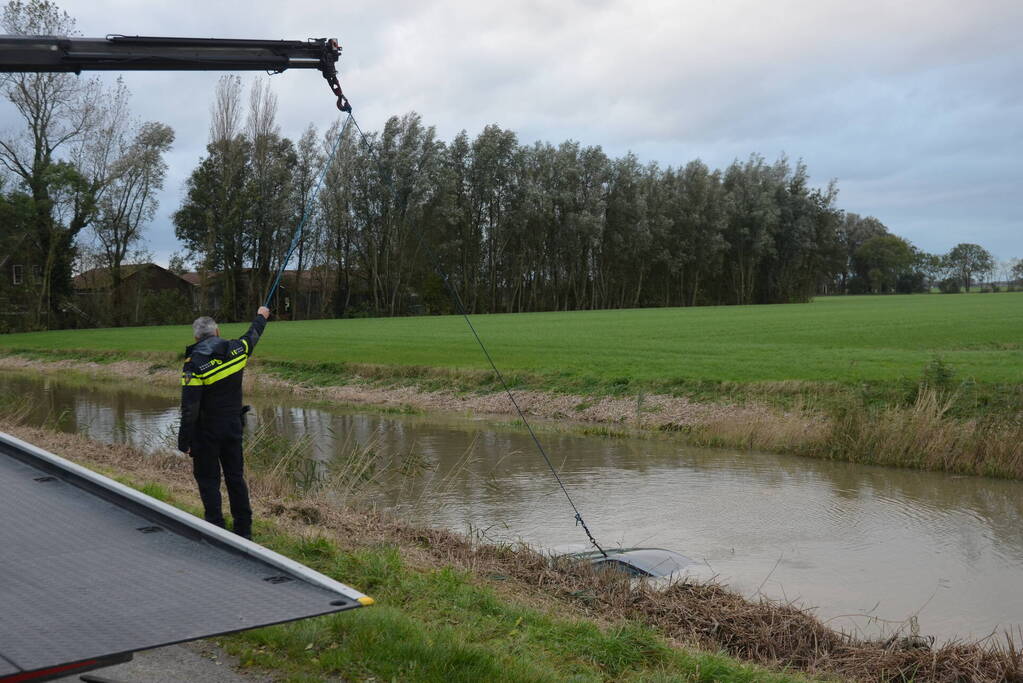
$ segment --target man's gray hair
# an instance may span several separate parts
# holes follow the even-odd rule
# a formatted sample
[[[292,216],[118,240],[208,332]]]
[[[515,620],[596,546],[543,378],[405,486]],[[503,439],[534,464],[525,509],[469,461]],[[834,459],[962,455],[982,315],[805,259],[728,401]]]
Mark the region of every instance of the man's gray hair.
[[[211,317],[207,316],[203,316],[196,319],[192,324],[194,336],[198,341],[209,337],[215,336],[217,332],[217,322]]]

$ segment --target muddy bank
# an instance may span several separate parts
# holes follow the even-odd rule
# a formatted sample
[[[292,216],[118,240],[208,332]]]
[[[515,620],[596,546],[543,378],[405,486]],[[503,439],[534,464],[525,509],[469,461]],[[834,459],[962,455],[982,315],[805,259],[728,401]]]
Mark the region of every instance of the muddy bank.
[[[703,431],[712,432],[720,425],[773,425],[773,429],[813,437],[818,436],[824,424],[820,418],[794,412],[781,412],[762,405],[741,405],[697,402],[687,398],[653,394],[637,396],[587,396],[516,389],[514,397],[527,417],[585,425],[599,425],[629,429],[692,434]],[[467,392],[425,390],[413,381],[403,385],[381,386],[379,382],[339,376],[337,385],[313,385],[284,379],[275,374],[273,366],[254,361],[246,377],[246,389],[267,396],[287,394],[299,400],[402,409],[422,412],[494,417],[516,416],[515,409],[504,392]],[[43,360],[14,355],[0,357],[0,370],[26,371],[59,374],[73,373],[100,381],[115,379],[136,382],[141,378],[148,384],[178,387],[180,372],[164,363],[131,360],[100,362],[66,359]]]
[[[880,642],[865,641],[832,630],[800,607],[763,600],[751,601],[718,585],[682,584],[662,593],[634,587],[618,578],[552,567],[545,558],[525,548],[481,544],[460,534],[408,524],[381,513],[355,507],[338,508],[320,492],[301,494],[279,479],[254,474],[251,479],[256,514],[296,537],[323,538],[344,546],[396,546],[406,563],[426,571],[450,566],[471,573],[480,584],[490,584],[510,600],[600,621],[624,619],[652,625],[677,645],[724,652],[738,658],[778,668],[860,680],[976,681],[1023,680],[1023,653],[1009,644],[952,644],[929,650],[926,639],[909,637]],[[106,473],[126,478],[137,485],[156,483],[168,490],[175,502],[195,509],[198,505],[187,458],[178,455],[146,456],[132,448],[99,443],[83,437],[1,423],[0,429]]]

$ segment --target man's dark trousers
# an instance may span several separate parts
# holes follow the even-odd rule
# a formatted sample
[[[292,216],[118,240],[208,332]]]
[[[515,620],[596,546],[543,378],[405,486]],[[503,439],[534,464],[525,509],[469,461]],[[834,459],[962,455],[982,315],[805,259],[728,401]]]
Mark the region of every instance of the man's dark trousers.
[[[204,516],[207,521],[223,528],[225,524],[222,509],[221,486],[221,471],[226,484],[235,533],[246,538],[251,538],[252,514],[247,486],[243,474],[243,452],[241,435],[215,436],[206,432],[199,437],[192,448],[193,471],[204,507]]]

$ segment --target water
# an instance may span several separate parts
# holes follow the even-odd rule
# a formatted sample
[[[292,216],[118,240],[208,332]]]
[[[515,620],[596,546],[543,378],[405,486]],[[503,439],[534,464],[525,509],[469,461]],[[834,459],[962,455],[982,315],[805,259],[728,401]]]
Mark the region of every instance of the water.
[[[1023,483],[839,463],[785,456],[690,448],[670,439],[609,439],[542,433],[541,437],[594,534],[605,544],[664,546],[705,561],[726,583],[748,595],[760,593],[816,607],[818,615],[841,627],[874,634],[883,625],[918,616],[921,632],[942,638],[982,637],[999,628],[1017,628],[1023,618]],[[546,547],[586,543],[560,491],[524,432],[467,419],[386,415],[257,402],[253,424],[271,422],[282,435],[310,438],[319,459],[327,459],[345,443],[374,444],[377,449],[400,457],[414,454],[430,467],[416,486],[381,490],[378,499],[420,522],[481,534],[497,540],[519,539]],[[177,422],[177,397],[164,391],[117,387],[98,388],[0,373],[0,392],[33,397],[32,420],[106,441],[131,443],[147,449],[165,448]]]

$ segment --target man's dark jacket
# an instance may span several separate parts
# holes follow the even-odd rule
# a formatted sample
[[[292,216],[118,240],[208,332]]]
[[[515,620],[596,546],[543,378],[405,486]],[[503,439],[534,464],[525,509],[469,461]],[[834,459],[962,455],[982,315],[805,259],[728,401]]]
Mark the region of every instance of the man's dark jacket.
[[[177,448],[185,453],[204,435],[210,440],[242,436],[242,380],[244,368],[268,321],[258,313],[247,332],[240,339],[228,340],[217,337],[208,337],[186,348],[186,356],[181,379],[182,386],[181,419]]]

